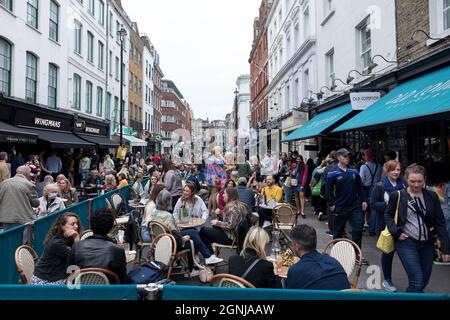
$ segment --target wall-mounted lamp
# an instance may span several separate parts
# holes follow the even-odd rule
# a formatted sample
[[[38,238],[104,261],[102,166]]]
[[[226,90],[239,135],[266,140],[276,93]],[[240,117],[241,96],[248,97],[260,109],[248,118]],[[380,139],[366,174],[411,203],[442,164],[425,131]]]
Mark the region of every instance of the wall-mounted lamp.
[[[428,39],[438,41],[442,39],[443,38],[434,38],[430,36],[427,32],[421,29],[419,29],[414,31],[410,39],[406,44],[403,49],[409,49],[413,47],[419,43],[415,38],[418,33],[421,33],[425,35]]]
[[[359,75],[364,76],[362,73],[357,70],[353,69],[354,70],[349,71],[348,76],[346,81],[347,83],[347,85],[351,83],[355,78],[351,76],[351,73],[354,72],[358,73]]]
[[[398,63],[398,61],[390,61],[388,60],[383,56],[379,54],[376,55],[371,58],[371,62],[368,67],[368,72],[370,73],[379,65],[373,61],[376,57],[380,57],[381,58],[388,63]]]
[[[347,83],[346,83],[342,80],[338,78],[336,78],[335,77],[334,82],[338,81],[340,82],[345,86],[347,86]],[[334,91],[337,87],[338,86],[334,83],[330,88],[331,91]]]

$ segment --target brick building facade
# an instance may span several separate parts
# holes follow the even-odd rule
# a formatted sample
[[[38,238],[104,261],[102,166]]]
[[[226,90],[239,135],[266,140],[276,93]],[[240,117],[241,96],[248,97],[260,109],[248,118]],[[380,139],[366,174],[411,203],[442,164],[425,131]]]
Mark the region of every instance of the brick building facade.
[[[250,65],[250,80],[251,102],[251,128],[258,128],[258,123],[262,123],[268,121],[268,101],[267,96],[268,74],[268,55],[267,30],[266,21],[273,0],[262,0],[259,11],[259,17],[254,20],[254,38],[249,61]]]
[[[162,127],[163,149],[164,153],[170,153],[172,144],[171,140],[173,132],[179,129],[190,130],[187,126],[187,118],[190,117],[190,112],[183,96],[173,81],[169,80],[163,80],[162,83]]]
[[[440,49],[450,45],[450,7],[445,8],[445,1],[433,0],[423,1],[425,0],[396,0],[397,48],[398,46],[398,59],[401,65],[420,58]],[[425,33],[427,33],[431,38],[442,39],[438,41],[430,39]]]

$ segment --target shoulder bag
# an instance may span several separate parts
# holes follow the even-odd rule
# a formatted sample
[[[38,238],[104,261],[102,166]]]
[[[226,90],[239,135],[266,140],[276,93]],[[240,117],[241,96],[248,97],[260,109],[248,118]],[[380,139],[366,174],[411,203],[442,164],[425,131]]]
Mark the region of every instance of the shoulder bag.
[[[376,245],[378,249],[380,249],[383,253],[388,254],[394,251],[395,249],[395,243],[394,238],[390,232],[389,231],[387,225],[386,227],[381,233],[378,240]],[[398,191],[398,197],[396,210],[394,220],[395,224],[397,224],[398,220],[398,214],[400,199],[400,191]]]

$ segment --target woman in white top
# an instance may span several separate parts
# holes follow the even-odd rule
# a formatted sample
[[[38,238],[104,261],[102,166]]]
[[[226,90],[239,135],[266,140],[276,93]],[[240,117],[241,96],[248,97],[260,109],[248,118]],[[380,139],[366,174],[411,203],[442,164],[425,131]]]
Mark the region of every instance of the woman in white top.
[[[59,189],[58,184],[54,183],[53,184],[49,184],[44,187],[44,197],[39,198],[40,204],[38,208],[38,218],[41,218],[49,214],[57,212],[66,208],[63,199],[59,195],[60,190]]]
[[[181,198],[180,197],[175,205],[173,214],[176,219],[180,219],[181,213],[182,208],[187,208],[191,217],[196,218],[200,218],[206,221],[209,216],[209,212],[204,202],[200,197],[195,194],[196,189],[194,184],[188,181],[183,189],[183,194]]]
[[[111,159],[110,155],[106,154],[104,160],[103,165],[103,169],[106,170],[110,170],[115,168],[115,166],[114,161]]]

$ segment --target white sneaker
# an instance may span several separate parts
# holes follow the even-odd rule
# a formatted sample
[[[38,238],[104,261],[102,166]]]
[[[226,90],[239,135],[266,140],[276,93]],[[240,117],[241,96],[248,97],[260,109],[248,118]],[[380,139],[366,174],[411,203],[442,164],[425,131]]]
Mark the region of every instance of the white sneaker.
[[[194,268],[190,274],[184,274],[184,277],[187,278],[192,277],[190,278],[195,277],[199,276],[199,270],[196,270]]]
[[[209,265],[213,264],[217,264],[224,261],[223,260],[223,259],[216,257],[218,256],[212,255],[210,257],[205,259],[205,264]]]
[[[385,291],[390,292],[397,292],[397,289],[392,282],[387,282],[389,281],[384,280],[382,284],[384,288]]]
[[[263,225],[263,229],[272,225],[273,224],[269,221],[265,221]]]

